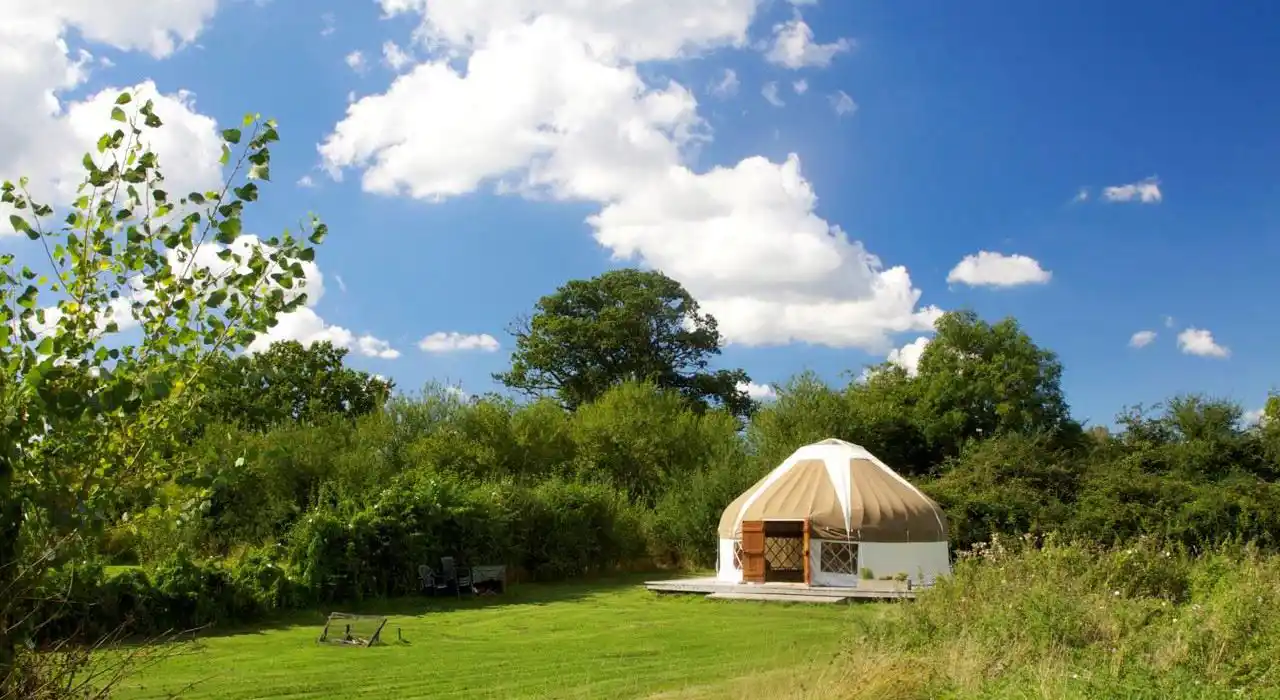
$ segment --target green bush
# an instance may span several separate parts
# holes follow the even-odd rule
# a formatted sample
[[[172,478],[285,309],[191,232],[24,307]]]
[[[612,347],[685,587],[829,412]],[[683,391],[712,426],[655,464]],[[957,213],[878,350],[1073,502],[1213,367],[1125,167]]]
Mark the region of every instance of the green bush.
[[[412,594],[418,590],[418,565],[427,564],[438,569],[441,556],[452,556],[467,564],[502,563],[540,579],[561,578],[626,565],[642,557],[645,549],[643,521],[620,494],[608,487],[551,480],[530,489],[506,483],[471,485],[438,473],[396,483],[367,508],[312,511],[290,532],[287,558],[300,580],[323,600],[356,599]]]

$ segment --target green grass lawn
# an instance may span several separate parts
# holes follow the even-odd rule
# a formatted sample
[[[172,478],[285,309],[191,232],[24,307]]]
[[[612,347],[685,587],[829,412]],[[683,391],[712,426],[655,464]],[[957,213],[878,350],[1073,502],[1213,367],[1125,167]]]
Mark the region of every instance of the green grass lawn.
[[[736,697],[743,681],[829,660],[846,640],[852,616],[873,614],[876,605],[828,606],[705,600],[696,596],[660,596],[644,590],[637,578],[594,583],[520,586],[501,597],[443,603],[429,600],[397,601],[381,611],[392,616],[383,633],[386,647],[358,648],[316,644],[325,616],[319,612],[249,631],[204,636],[195,647],[141,671],[118,689],[119,698],[161,698],[195,683],[180,696],[192,698],[326,698],[358,696],[407,700],[411,698],[630,698],[675,691],[681,697]],[[397,627],[409,643],[397,643]]]

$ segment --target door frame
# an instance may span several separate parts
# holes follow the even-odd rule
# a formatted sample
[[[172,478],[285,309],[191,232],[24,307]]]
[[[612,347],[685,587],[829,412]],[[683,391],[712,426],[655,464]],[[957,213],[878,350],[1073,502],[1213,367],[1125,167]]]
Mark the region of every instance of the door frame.
[[[812,586],[812,581],[811,556],[810,557],[811,545],[811,526],[810,521],[807,517],[803,522],[802,548],[803,566],[803,578],[805,586]]]
[[[743,520],[741,524],[741,556],[742,578],[745,583],[765,583],[766,575],[765,568],[765,520],[751,521]]]

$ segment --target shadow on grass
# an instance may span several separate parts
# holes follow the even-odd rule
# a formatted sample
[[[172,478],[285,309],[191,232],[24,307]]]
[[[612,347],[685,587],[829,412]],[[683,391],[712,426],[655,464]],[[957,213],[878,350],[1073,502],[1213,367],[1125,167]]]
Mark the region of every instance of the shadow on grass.
[[[355,602],[334,602],[303,610],[283,611],[253,623],[241,623],[223,626],[214,625],[180,637],[185,641],[264,633],[299,627],[313,626],[318,635],[330,612],[379,615],[390,617],[420,616],[430,614],[444,614],[497,607],[536,606],[569,602],[628,588],[638,588],[646,581],[678,577],[670,572],[655,571],[647,573],[628,573],[580,579],[575,581],[550,583],[525,583],[512,585],[503,593],[495,595],[464,595],[416,596],[388,599],[373,599]],[[394,621],[388,627],[394,627]]]

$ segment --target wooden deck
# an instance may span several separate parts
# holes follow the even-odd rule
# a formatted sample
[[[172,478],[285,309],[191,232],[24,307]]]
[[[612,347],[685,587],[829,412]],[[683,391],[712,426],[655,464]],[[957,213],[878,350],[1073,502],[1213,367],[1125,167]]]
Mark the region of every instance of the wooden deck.
[[[885,586],[859,588],[846,587],[808,586],[801,583],[734,584],[721,582],[711,577],[700,577],[646,582],[646,588],[657,593],[701,594],[713,599],[742,600],[757,600],[808,603],[832,603],[863,599],[867,600],[914,599],[917,594],[915,590],[892,590]],[[868,582],[878,584],[882,582]]]

